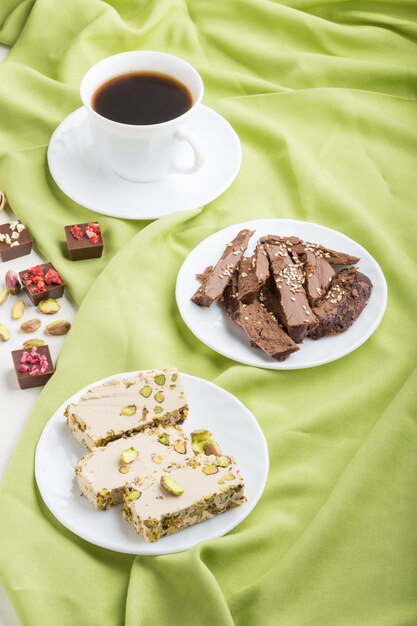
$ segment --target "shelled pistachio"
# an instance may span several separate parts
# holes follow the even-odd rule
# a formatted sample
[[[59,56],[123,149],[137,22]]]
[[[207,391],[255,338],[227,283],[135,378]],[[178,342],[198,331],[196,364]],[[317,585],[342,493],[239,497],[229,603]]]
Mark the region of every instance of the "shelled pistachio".
[[[17,301],[12,308],[11,314],[13,320],[17,320],[21,319],[24,313],[25,309],[25,302],[22,300]]]
[[[38,318],[35,318],[24,321],[20,326],[20,330],[25,333],[30,333],[35,331],[40,328],[41,324],[41,320]]]
[[[50,335],[59,336],[64,335],[68,333],[71,327],[70,321],[62,320],[52,322],[45,327],[45,334]]]
[[[8,329],[2,324],[0,322],[0,341],[4,342],[9,340],[10,338],[10,333]]]
[[[38,310],[43,313],[46,314],[52,314],[57,313],[60,309],[61,308],[59,303],[58,303],[56,299],[50,298],[51,299],[41,300],[38,305]]]

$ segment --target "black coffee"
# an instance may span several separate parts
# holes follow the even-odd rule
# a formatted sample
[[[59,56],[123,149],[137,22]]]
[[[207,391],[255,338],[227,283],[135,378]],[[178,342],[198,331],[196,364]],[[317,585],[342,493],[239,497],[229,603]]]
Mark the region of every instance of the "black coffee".
[[[95,111],[104,117],[117,122],[135,125],[151,125],[177,118],[191,108],[193,101],[191,94],[185,85],[171,77],[162,73],[146,72],[130,72],[114,78],[106,82],[97,89],[92,98],[92,106]]]

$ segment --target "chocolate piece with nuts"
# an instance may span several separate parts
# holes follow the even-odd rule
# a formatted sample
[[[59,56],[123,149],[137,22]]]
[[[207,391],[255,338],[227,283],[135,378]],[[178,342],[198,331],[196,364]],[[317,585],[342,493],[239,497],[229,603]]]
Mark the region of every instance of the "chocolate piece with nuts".
[[[273,315],[270,314],[258,299],[247,305],[242,304],[237,297],[237,289],[236,278],[234,278],[226,290],[222,300],[226,312],[232,321],[236,323],[241,327],[248,337],[252,344],[260,348],[268,355],[278,361],[283,361],[292,353],[299,349],[295,342],[291,339],[279,325]]]
[[[269,245],[267,249],[271,267],[270,294],[272,300],[274,295],[276,300],[274,313],[287,333],[296,343],[300,343],[317,322],[308,302],[306,294],[303,286],[305,281],[302,263],[293,262],[292,258],[279,245]]]
[[[241,260],[238,272],[238,297],[241,302],[246,303],[252,302],[256,297],[260,289],[260,285],[255,268],[256,258],[254,254],[252,257],[243,257]]]
[[[244,230],[240,231],[234,240],[228,244],[220,259],[209,272],[208,268],[205,270],[202,284],[191,298],[194,303],[202,307],[209,307],[212,303],[220,298],[228,284],[234,271],[239,264],[254,231]]]
[[[331,265],[324,259],[316,256],[313,252],[307,251],[306,255],[305,272],[305,288],[310,306],[314,307],[329,290],[330,284],[335,272]]]
[[[29,232],[21,222],[17,221],[10,222],[0,225],[0,260],[4,262],[29,254],[32,249],[33,241]]]
[[[261,288],[267,281],[269,277],[270,273],[269,261],[267,253],[264,244],[258,244],[255,250],[255,269],[256,275]]]
[[[260,239],[261,243],[283,246],[288,250],[299,255],[303,255],[308,251],[310,251],[320,258],[324,258],[329,264],[344,266],[354,264],[359,261],[359,257],[355,257],[348,254],[330,249],[322,245],[305,241],[297,237],[285,237],[274,235],[266,235]]]
[[[369,278],[360,272],[355,268],[346,268],[333,277],[330,289],[315,309],[314,307],[314,312],[318,320],[318,324],[315,328],[308,336],[315,340],[325,336],[343,333],[353,324],[365,307],[371,294],[373,286]]]

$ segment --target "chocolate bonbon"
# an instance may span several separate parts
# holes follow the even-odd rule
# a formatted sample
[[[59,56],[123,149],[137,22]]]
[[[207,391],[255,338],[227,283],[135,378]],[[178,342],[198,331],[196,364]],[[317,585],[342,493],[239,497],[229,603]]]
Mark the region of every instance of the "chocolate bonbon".
[[[0,259],[4,262],[29,254],[32,249],[33,241],[29,232],[21,222],[17,221],[13,221],[0,225]]]
[[[103,240],[100,225],[96,222],[84,223],[69,226],[65,226],[65,232],[69,256],[73,261],[90,259],[101,257],[103,250]]]
[[[45,264],[37,265],[27,269],[19,273],[19,277],[26,292],[33,304],[37,306],[42,300],[46,300],[52,298],[56,299],[63,296],[65,287],[64,282],[54,267],[50,262]]]
[[[16,350],[11,353],[18,383],[21,389],[26,389],[45,385],[54,373],[54,368],[48,345],[36,347],[29,349]]]

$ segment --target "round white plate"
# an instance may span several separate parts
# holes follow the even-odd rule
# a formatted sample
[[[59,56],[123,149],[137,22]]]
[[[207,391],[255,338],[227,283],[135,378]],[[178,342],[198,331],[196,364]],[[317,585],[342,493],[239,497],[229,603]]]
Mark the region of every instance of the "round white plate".
[[[186,258],[178,274],[176,289],[177,305],[184,321],[197,338],[214,350],[231,359],[245,364],[263,368],[280,370],[306,368],[321,365],[343,357],[363,344],[377,328],[385,311],[387,300],[387,287],[385,278],[380,267],[373,257],[361,246],[351,239],[336,231],[320,225],[302,221],[286,219],[265,219],[251,221],[231,226],[217,232],[202,241]],[[300,346],[300,350],[292,355],[284,362],[277,362],[258,349],[251,346],[245,333],[227,317],[221,306],[216,302],[209,308],[202,308],[191,302],[191,297],[199,286],[195,274],[216,263],[225,249],[226,245],[243,228],[255,230],[245,254],[251,255],[258,239],[267,234],[292,235],[361,258],[357,266],[373,282],[373,291],[366,307],[354,324],[344,333],[314,341],[307,338]]]
[[[56,518],[67,528],[90,543],[115,551],[132,554],[155,555],[174,553],[189,549],[203,541],[220,537],[234,528],[247,517],[257,503],[263,492],[268,474],[269,462],[266,440],[255,418],[245,406],[235,397],[211,382],[189,375],[181,374],[190,409],[189,416],[183,426],[186,433],[202,428],[210,430],[224,453],[235,457],[245,481],[247,502],[218,516],[172,535],[164,537],[157,542],[148,544],[121,515],[121,506],[116,506],[106,511],[97,511],[80,493],[75,477],[74,468],[79,459],[86,454],[86,450],[75,440],[62,414],[68,403],[75,402],[90,388],[113,378],[122,378],[130,376],[132,372],[109,377],[86,387],[67,400],[54,414],[46,425],[37,445],[35,461],[35,475],[39,490],[46,505]]]
[[[201,105],[193,117],[184,121],[184,130],[191,131],[197,138],[204,154],[204,161],[200,170],[193,174],[172,174],[160,181],[148,183],[137,183],[124,180],[100,161],[95,149],[85,110],[81,107],[72,113],[60,124],[51,137],[47,155],[50,172],[58,187],[73,200],[85,207],[105,215],[128,219],[154,219],[183,210],[191,210],[207,204],[222,194],[232,183],[238,174],[241,163],[241,146],[237,134],[225,119],[209,107]],[[191,147],[184,142],[178,142],[178,158],[184,166],[192,165],[193,157]]]

